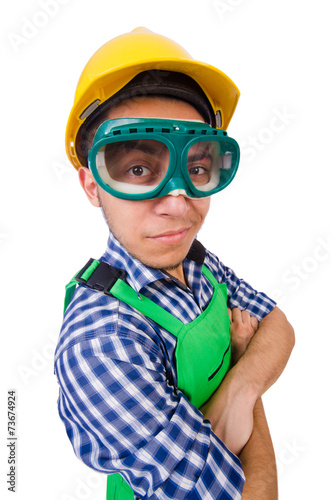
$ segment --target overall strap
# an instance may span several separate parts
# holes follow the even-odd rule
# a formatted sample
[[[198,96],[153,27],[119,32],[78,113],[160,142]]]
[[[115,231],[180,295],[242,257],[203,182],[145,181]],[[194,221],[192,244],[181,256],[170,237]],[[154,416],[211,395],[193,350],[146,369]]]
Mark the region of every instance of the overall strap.
[[[91,258],[86,264],[70,281],[65,287],[64,314],[68,306],[71,301],[76,288],[79,283],[90,288],[106,293],[119,278],[125,279],[126,275],[126,272],[118,269],[116,269],[106,263]]]
[[[208,280],[212,285],[214,289],[218,286],[220,285],[210,270],[204,265],[202,267],[202,272]]]
[[[72,298],[75,290],[78,284],[80,284],[114,297],[124,302],[137,310],[147,317],[151,319],[177,337],[183,325],[181,321],[148,298],[139,294],[130,286],[124,281],[127,274],[124,270],[117,269],[104,262],[93,259],[89,259],[87,263],[72,279],[65,287],[66,291],[64,306],[64,313]],[[202,272],[210,282],[214,288],[219,285],[216,279],[206,266],[202,265]]]
[[[130,286],[124,281],[126,277],[126,272],[115,268],[106,263],[91,258],[87,263],[72,279],[66,286],[66,290],[64,306],[64,313],[72,298],[75,290],[78,284],[80,284],[114,297],[124,302],[137,310],[147,317],[151,319],[177,337],[179,332],[183,325],[183,323],[161,307],[148,298],[139,294]]]
[[[151,319],[177,337],[183,325],[183,323],[163,308],[148,298],[142,295],[138,295],[136,291],[123,281],[119,279],[110,290],[111,294],[112,295],[117,298],[128,304],[139,311],[145,316]]]

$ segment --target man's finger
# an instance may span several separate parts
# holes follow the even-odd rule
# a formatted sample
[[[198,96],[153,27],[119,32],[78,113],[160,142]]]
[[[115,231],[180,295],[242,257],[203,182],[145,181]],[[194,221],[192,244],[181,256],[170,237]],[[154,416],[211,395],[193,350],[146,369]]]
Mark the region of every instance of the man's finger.
[[[250,314],[247,310],[243,310],[245,311],[242,311],[242,319],[243,323],[250,325],[251,323],[251,318]]]
[[[235,322],[242,322],[242,311],[238,308],[233,308],[232,311],[232,321]]]
[[[253,329],[254,327],[254,330],[258,330],[257,329],[259,325],[258,319],[256,317],[252,316],[250,318],[251,325]]]
[[[231,323],[232,321],[232,311],[229,307],[228,310],[228,312],[230,320]]]

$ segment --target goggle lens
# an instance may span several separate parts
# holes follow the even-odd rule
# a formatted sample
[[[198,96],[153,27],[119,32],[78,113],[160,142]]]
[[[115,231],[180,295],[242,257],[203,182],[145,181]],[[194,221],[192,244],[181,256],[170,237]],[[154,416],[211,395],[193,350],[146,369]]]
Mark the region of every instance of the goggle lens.
[[[166,145],[161,142],[156,140],[147,139],[145,140],[131,140],[111,143],[104,146],[98,151],[96,158],[97,169],[102,180],[114,190],[119,192],[137,194],[151,191],[159,186],[167,173],[169,166],[169,151]]]
[[[236,153],[235,149],[231,147],[231,144],[225,144],[215,140],[209,141],[198,142],[191,146],[188,152],[187,159],[187,166],[190,179],[196,189],[202,192],[210,191],[216,189],[218,186],[227,184],[229,178],[233,175],[233,171],[236,165]]]

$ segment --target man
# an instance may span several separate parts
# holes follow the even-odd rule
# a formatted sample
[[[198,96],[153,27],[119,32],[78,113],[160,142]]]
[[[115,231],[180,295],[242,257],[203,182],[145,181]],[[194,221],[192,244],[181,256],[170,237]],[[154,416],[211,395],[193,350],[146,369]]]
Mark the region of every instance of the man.
[[[80,182],[92,206],[101,207],[110,231],[107,250],[101,259],[87,264],[69,286],[64,321],[56,353],[55,367],[60,386],[59,411],[76,454],[88,465],[109,475],[109,498],[146,498],[189,498],[194,499],[277,498],[277,486],[274,455],[260,397],[276,380],[286,364],[294,343],[293,331],[283,314],[267,296],[254,290],[202,246],[195,238],[208,212],[211,195],[223,189],[234,177],[239,161],[238,145],[225,133],[240,94],[231,80],[218,70],[193,60],[182,48],[166,38],[140,28],[107,43],[92,57],[81,76],[67,129],[67,154],[78,171]],[[232,368],[230,351],[229,314],[231,319]]]

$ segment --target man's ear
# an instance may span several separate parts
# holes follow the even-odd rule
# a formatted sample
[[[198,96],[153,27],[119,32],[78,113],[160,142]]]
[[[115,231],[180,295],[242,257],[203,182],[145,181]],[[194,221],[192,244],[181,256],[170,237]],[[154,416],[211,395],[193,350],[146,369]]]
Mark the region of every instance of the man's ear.
[[[96,207],[100,207],[100,203],[99,201],[97,188],[97,184],[91,172],[88,168],[84,167],[79,167],[78,173],[79,181],[87,196],[92,205]]]

